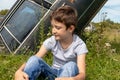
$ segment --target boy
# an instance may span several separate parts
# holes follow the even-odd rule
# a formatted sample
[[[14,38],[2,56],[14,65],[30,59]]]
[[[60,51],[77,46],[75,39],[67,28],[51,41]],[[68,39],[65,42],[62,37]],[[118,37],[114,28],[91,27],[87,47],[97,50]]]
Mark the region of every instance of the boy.
[[[42,76],[49,80],[85,80],[85,58],[86,54],[88,51],[84,42],[76,35],[75,36],[74,32],[77,22],[77,15],[76,10],[71,7],[66,5],[64,6],[63,6],[54,11],[53,12],[50,17],[51,21],[52,29],[52,34],[54,35],[44,41],[43,44],[40,49],[35,56],[30,57],[29,60],[18,69],[15,74],[15,80],[36,80],[37,77],[41,75]],[[53,54],[53,63],[52,67],[51,67],[45,63],[42,59],[42,57],[46,54],[48,50],[51,50]]]

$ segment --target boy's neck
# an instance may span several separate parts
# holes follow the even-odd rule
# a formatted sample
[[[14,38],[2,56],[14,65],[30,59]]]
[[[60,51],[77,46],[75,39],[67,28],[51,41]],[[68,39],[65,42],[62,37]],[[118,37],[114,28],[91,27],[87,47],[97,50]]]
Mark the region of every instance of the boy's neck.
[[[72,35],[68,37],[67,37],[64,39],[59,41],[61,46],[62,46],[63,49],[66,49],[72,44],[73,40],[73,35]]]

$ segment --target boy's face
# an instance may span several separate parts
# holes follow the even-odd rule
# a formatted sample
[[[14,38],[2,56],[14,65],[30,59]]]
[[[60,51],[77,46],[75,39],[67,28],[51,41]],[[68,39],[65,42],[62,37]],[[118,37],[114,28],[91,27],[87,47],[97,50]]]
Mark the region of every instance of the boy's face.
[[[71,28],[66,29],[66,27],[63,23],[56,21],[54,19],[51,21],[52,29],[52,33],[55,37],[56,40],[63,40],[67,38],[71,35],[72,35],[73,30],[71,30]]]

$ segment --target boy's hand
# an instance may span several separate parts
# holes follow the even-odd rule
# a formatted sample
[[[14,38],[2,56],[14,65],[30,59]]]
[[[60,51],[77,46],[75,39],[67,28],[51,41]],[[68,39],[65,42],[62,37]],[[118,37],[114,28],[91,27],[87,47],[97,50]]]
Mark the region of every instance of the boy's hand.
[[[13,80],[29,80],[29,76],[24,72],[21,70],[17,70],[15,74],[15,79]]]

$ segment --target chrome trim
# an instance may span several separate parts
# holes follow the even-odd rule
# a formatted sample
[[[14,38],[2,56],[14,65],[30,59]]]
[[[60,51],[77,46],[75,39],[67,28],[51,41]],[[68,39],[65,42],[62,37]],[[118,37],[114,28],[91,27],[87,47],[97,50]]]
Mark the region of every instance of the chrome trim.
[[[4,26],[4,27],[13,38],[20,44],[22,43],[12,34],[6,26]]]
[[[92,1],[92,2],[88,7],[81,15],[78,20],[78,22],[81,18],[87,11],[90,7],[95,1],[95,0]]]
[[[12,53],[12,52],[8,46],[6,42],[0,32],[0,36],[2,39],[9,52]]]

